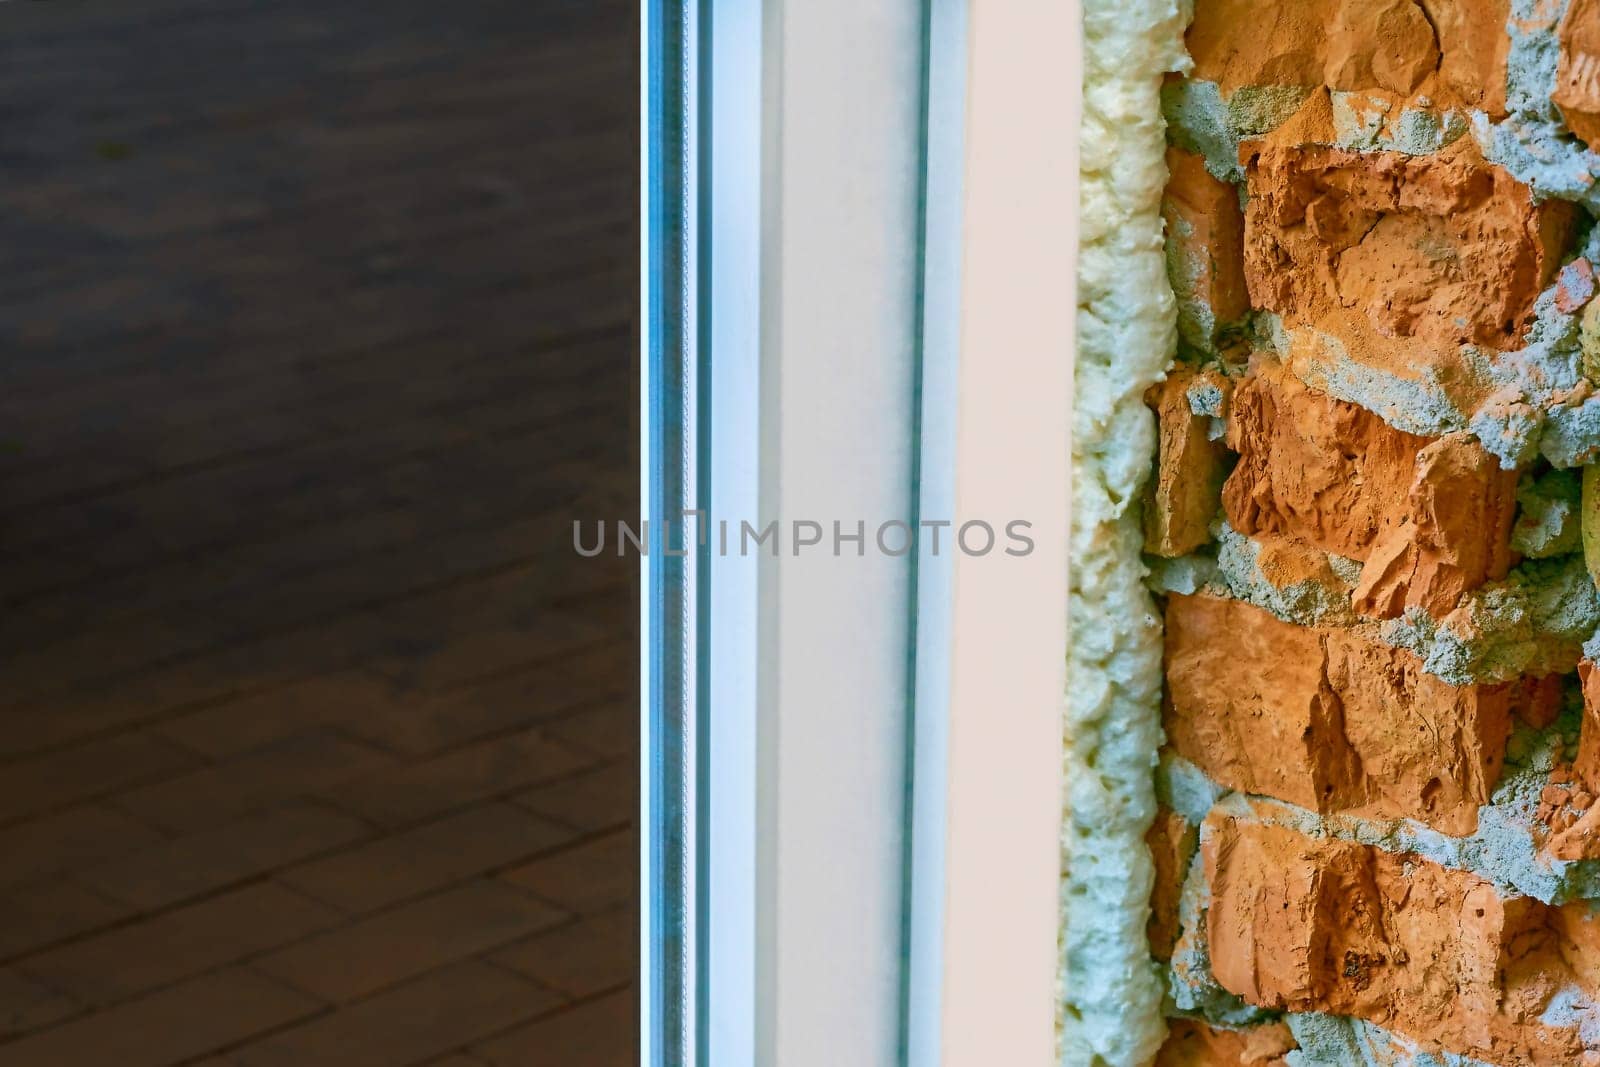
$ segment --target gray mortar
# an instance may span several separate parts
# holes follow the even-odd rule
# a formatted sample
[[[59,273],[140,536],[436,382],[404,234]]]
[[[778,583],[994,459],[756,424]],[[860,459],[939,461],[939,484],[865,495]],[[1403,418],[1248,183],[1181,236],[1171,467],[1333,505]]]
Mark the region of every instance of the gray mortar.
[[[1411,378],[1355,361],[1338,340],[1307,327],[1298,328],[1318,342],[1316,355],[1302,351],[1292,366],[1304,384],[1371,411],[1397,430],[1423,436],[1436,436],[1467,429],[1507,469],[1516,469],[1542,453],[1553,466],[1567,468],[1583,465],[1600,452],[1600,396],[1573,395],[1583,381],[1578,314],[1563,313],[1557,307],[1555,284],[1539,295],[1523,346],[1506,352],[1461,345],[1462,362],[1476,391],[1488,398],[1470,413],[1460,409],[1431,368],[1421,368]],[[1580,251],[1600,263],[1600,230],[1595,230]]]
[[[1473,116],[1472,131],[1485,158],[1504,167],[1512,175],[1529,186],[1539,197],[1563,199],[1579,203],[1592,214],[1600,214],[1600,191],[1595,184],[1600,175],[1600,157],[1566,135],[1560,124],[1514,114],[1500,123],[1492,124],[1479,112]]]
[[[1219,582],[1216,558],[1198,553],[1176,558],[1146,557],[1147,574],[1146,585],[1152,592],[1189,595],[1218,588]]]
[[[1525,473],[1517,489],[1519,513],[1512,531],[1511,548],[1530,559],[1544,559],[1581,551],[1579,511],[1581,496],[1581,481],[1575,472],[1567,470],[1549,470],[1536,478]]]
[[[1461,605],[1442,621],[1418,611],[1379,624],[1365,623],[1356,628],[1369,632],[1375,624],[1377,640],[1416,653],[1426,670],[1454,685],[1508,681],[1525,674],[1559,673],[1574,669],[1581,645],[1600,625],[1600,598],[1580,556],[1569,556],[1551,560],[1530,560],[1515,568],[1505,580],[1486,584],[1465,597]]]
[[[1562,673],[1574,669],[1583,643],[1600,627],[1600,597],[1580,555],[1525,561],[1500,581],[1487,583],[1466,596],[1459,607],[1442,621],[1416,609],[1397,619],[1382,621],[1357,616],[1349,605],[1361,563],[1328,553],[1333,583],[1310,580],[1279,588],[1258,567],[1260,544],[1218,522],[1214,558],[1208,551],[1172,560],[1147,559],[1147,584],[1158,594],[1208,593],[1245,601],[1286,622],[1309,626],[1343,626],[1374,640],[1417,654],[1425,670],[1454,685],[1508,681],[1526,674]]]
[[[1200,1017],[1213,1024],[1233,1028],[1254,1025],[1274,1018],[1276,1014],[1250,1005],[1221,986],[1213,972],[1209,950],[1205,914],[1210,902],[1209,889],[1204,876],[1202,858],[1197,851],[1186,874],[1179,902],[1180,935],[1167,972],[1167,995],[1163,1008],[1167,1014]]]
[[[1227,109],[1217,84],[1185,78],[1164,84],[1161,93],[1161,106],[1168,125],[1168,139],[1180,147],[1203,157],[1209,172],[1219,180],[1240,183],[1244,177],[1237,160],[1238,134],[1228,126]]]
[[[1451,1053],[1435,1054],[1422,1051],[1412,1042],[1363,1020],[1319,1014],[1305,1013],[1285,1016],[1291,1031],[1301,1048],[1285,1056],[1289,1067],[1431,1067],[1496,1067],[1483,1061]]]
[[[1276,319],[1256,316],[1257,329],[1269,336],[1282,359],[1291,346],[1291,332],[1302,332],[1316,343],[1315,355],[1304,346],[1292,365],[1304,384],[1372,411],[1395,429],[1427,437],[1467,429],[1507,469],[1519,468],[1541,453],[1556,468],[1583,466],[1600,451],[1600,395],[1584,397],[1579,314],[1560,311],[1556,302],[1557,287],[1554,283],[1537,297],[1521,348],[1503,352],[1470,345],[1460,345],[1461,361],[1474,392],[1487,397],[1472,413],[1460,409],[1432,368],[1419,368],[1412,378],[1357,362],[1337,339],[1304,326],[1290,332]],[[1593,227],[1574,254],[1600,264],[1600,227]]]
[[[1321,348],[1321,358],[1301,355],[1294,364],[1295,372],[1305,384],[1337,398],[1369,409],[1397,430],[1422,436],[1437,436],[1469,429],[1469,418],[1457,408],[1432,368],[1421,368],[1416,378],[1402,377],[1384,369],[1370,367],[1350,357],[1344,345],[1334,337],[1307,330]],[[1273,348],[1283,359],[1291,346],[1290,330],[1276,316],[1263,324],[1281,331],[1281,341],[1275,336]]]
[[[1196,765],[1171,751],[1166,749],[1157,765],[1155,772],[1156,794],[1161,805],[1173,811],[1195,826],[1200,826],[1216,804],[1230,791],[1209,779]]]
[[[1519,725],[1510,740],[1505,770],[1489,804],[1479,809],[1479,829],[1470,837],[1454,838],[1410,820],[1383,821],[1343,816],[1325,816],[1282,802],[1230,792],[1211,782],[1195,765],[1170,751],[1164,752],[1156,777],[1158,797],[1200,830],[1202,844],[1209,833],[1204,819],[1210,813],[1240,816],[1287,827],[1311,837],[1354,841],[1396,852],[1411,852],[1447,867],[1472,873],[1493,883],[1503,896],[1528,895],[1553,905],[1600,896],[1600,861],[1566,863],[1539,856],[1534,831],[1541,792],[1557,762],[1569,759],[1576,746],[1581,711],[1574,697],[1553,726],[1539,730]],[[1248,1004],[1219,985],[1211,966],[1205,916],[1210,900],[1199,852],[1190,863],[1179,900],[1180,935],[1167,973],[1166,1011],[1171,1015],[1196,1016],[1226,1029],[1255,1025],[1279,1016]],[[1469,1057],[1425,1053],[1409,1041],[1363,1021],[1316,1014],[1291,1014],[1286,1017],[1301,1049],[1289,1056],[1290,1067],[1326,1067],[1369,1064],[1373,1067],[1491,1067]],[[1550,1025],[1578,1027],[1588,1041],[1600,1015],[1595,1004],[1574,987],[1559,994],[1544,1015]]]
[[[1244,176],[1238,161],[1240,142],[1270,133],[1293,116],[1316,87],[1291,85],[1244,86],[1225,97],[1218,83],[1200,79],[1183,79],[1163,87],[1162,104],[1172,142],[1205,158],[1208,171],[1219,180],[1242,184]],[[1438,152],[1471,131],[1473,114],[1457,109],[1434,110],[1423,107],[1402,107],[1391,115],[1389,102],[1358,92],[1332,91],[1330,95],[1335,134],[1329,146],[1364,151],[1396,151],[1415,156]]]
[[[1342,1017],[1320,1014],[1292,1014],[1287,1017],[1288,1026],[1300,1048],[1286,1057],[1290,1067],[1352,1067],[1363,1062],[1364,1058],[1355,1034],[1352,1021]]]
[[[1360,105],[1365,102],[1375,102],[1366,94],[1354,94],[1346,92],[1331,93],[1332,114],[1337,138],[1351,147],[1360,150],[1376,150],[1387,118],[1387,109],[1364,108]]]
[[[1440,151],[1468,133],[1470,129],[1470,116],[1459,110],[1448,110],[1441,113],[1415,108],[1404,108],[1393,124],[1392,136],[1380,138],[1379,149],[1392,150],[1414,155],[1428,154]]]
[[[1227,594],[1260,607],[1283,619],[1305,625],[1339,625],[1355,623],[1356,617],[1350,606],[1353,584],[1329,585],[1311,580],[1295,583],[1279,588],[1269,580],[1259,566],[1260,543],[1236,532],[1224,520],[1216,526],[1218,577]],[[1360,563],[1354,563],[1358,575]],[[1334,570],[1336,580],[1340,571]]]
[[[1508,112],[1551,121],[1559,121],[1559,112],[1550,99],[1555,91],[1559,57],[1559,44],[1555,31],[1568,6],[1567,0],[1513,0],[1506,27],[1510,40],[1507,62],[1506,104]]]
[[[1496,125],[1481,113],[1473,115],[1473,134],[1486,158],[1499,164],[1541,196],[1570,200],[1581,204],[1593,214],[1600,213],[1600,157],[1568,134],[1557,107],[1551,102],[1560,57],[1556,30],[1567,6],[1564,0],[1514,0],[1507,26],[1511,41],[1507,62],[1507,118]]]
[[[1184,255],[1185,241],[1193,236],[1193,228],[1185,218],[1177,217],[1168,220],[1170,228],[1165,245],[1165,258],[1169,280],[1172,284],[1177,303],[1177,324],[1180,340],[1203,350],[1210,352],[1217,325],[1214,309],[1199,296],[1201,282],[1210,265],[1197,257]]]
[[[1600,1007],[1574,983],[1567,986],[1556,993],[1540,1017],[1541,1022],[1549,1026],[1577,1030],[1584,1043],[1591,1047],[1600,1043]]]
[[[1361,151],[1395,151],[1410,155],[1423,155],[1437,152],[1467,134],[1470,128],[1470,114],[1459,110],[1432,111],[1419,107],[1403,107],[1392,115],[1390,102],[1366,93],[1333,91],[1330,96],[1335,135],[1332,146]]]
[[[1239,184],[1245,179],[1237,158],[1241,140],[1267,134],[1293,115],[1313,89],[1302,86],[1241,87],[1225,100],[1217,83],[1187,78],[1164,84],[1161,95],[1162,108],[1169,127],[1169,139],[1178,146],[1203,157],[1208,171],[1219,180]]]
[[[1208,813],[1227,814],[1290,828],[1308,836],[1353,841],[1395,852],[1412,852],[1447,868],[1470,872],[1494,884],[1501,894],[1531,897],[1552,905],[1600,897],[1600,861],[1559,861],[1540,854],[1536,829],[1542,827],[1536,817],[1541,795],[1558,763],[1569,760],[1576,749],[1581,712],[1574,692],[1555,723],[1540,730],[1518,723],[1508,741],[1505,767],[1488,803],[1479,808],[1479,825],[1472,835],[1456,838],[1409,819],[1386,820],[1340,814],[1321,814],[1282,801],[1228,791],[1209,782],[1195,765],[1170,750],[1163,753],[1157,776],[1157,792],[1186,818],[1200,824]],[[1218,799],[1202,810],[1203,801],[1213,790]]]
[[[1248,319],[1248,331],[1247,336],[1253,346],[1258,350],[1274,352],[1282,359],[1287,357],[1290,345],[1290,336],[1279,315],[1271,311],[1253,310]]]
[[[1190,408],[1191,413],[1197,416],[1222,417],[1224,399],[1222,391],[1215,383],[1203,378],[1197,378],[1187,387],[1185,396]]]
[[[1291,366],[1304,385],[1368,409],[1401,432],[1430,437],[1466,430],[1507,469],[1521,468],[1540,454],[1556,468],[1576,468],[1600,455],[1600,393],[1591,393],[1583,373],[1580,314],[1560,311],[1556,302],[1557,285],[1553,284],[1537,297],[1521,348],[1503,352],[1470,345],[1460,345],[1461,363],[1473,392],[1485,398],[1473,412],[1462,411],[1433,367],[1414,368],[1414,376],[1405,376],[1355,360],[1339,340],[1309,327],[1286,328],[1278,315],[1259,311],[1250,318],[1250,335],[1257,346],[1286,360],[1296,333],[1309,337],[1315,346],[1303,346]],[[1591,229],[1575,254],[1600,265],[1600,225]]]

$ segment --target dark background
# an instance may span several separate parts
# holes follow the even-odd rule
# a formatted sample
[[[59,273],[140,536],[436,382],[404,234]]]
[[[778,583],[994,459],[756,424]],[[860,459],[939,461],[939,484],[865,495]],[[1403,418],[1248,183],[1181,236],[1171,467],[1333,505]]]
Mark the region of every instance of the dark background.
[[[513,1067],[632,1062],[636,1040],[637,561],[575,557],[571,520],[637,516],[637,5],[603,0],[57,0],[0,3],[0,1067],[221,1065]]]

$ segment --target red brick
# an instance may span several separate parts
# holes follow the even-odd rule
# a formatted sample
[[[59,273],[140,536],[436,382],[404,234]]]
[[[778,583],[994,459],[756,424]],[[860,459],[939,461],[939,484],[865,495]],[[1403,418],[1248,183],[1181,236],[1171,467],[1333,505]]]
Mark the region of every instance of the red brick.
[[[1525,722],[1536,729],[1543,729],[1554,723],[1559,716],[1564,700],[1563,675],[1551,674],[1539,676],[1525,676],[1521,681],[1522,695],[1518,702],[1518,712]]]
[[[1171,558],[1187,554],[1211,540],[1210,525],[1220,510],[1220,493],[1224,475],[1222,445],[1208,438],[1209,418],[1192,414],[1186,391],[1199,377],[1193,369],[1180,365],[1170,370],[1165,381],[1152,387],[1145,397],[1157,416],[1158,442],[1156,475],[1150,483],[1144,514],[1146,552]]]
[[[1508,573],[1517,478],[1464,433],[1431,440],[1397,431],[1367,410],[1307,388],[1282,366],[1258,357],[1248,378],[1234,391],[1228,443],[1241,455],[1222,492],[1229,525],[1252,537],[1293,539],[1321,550],[1366,561],[1354,598],[1356,609],[1385,619],[1417,607],[1440,617],[1452,610],[1464,593]]]
[[[1169,1034],[1153,1067],[1287,1067],[1286,1053],[1298,1047],[1285,1023],[1277,1022],[1236,1030],[1214,1028],[1198,1020],[1174,1019],[1169,1022]]]
[[[1545,827],[1542,853],[1550,859],[1570,862],[1600,858],[1600,804],[1594,803],[1593,794],[1585,791],[1580,795],[1588,798],[1581,803],[1564,785],[1554,784],[1546,787],[1545,795],[1551,799],[1542,799],[1537,816]]]
[[[1223,500],[1231,527],[1249,536],[1274,535],[1297,539],[1322,550],[1363,560],[1380,537],[1405,516],[1417,456],[1428,441],[1393,429],[1372,412],[1307,388],[1285,368],[1264,358],[1252,361],[1251,374],[1236,387],[1231,402],[1228,444],[1240,457],[1224,486]]]
[[[1559,32],[1560,54],[1555,91],[1551,98],[1560,108],[1568,128],[1592,147],[1600,143],[1600,0],[1570,0]]]
[[[1517,684],[1455,687],[1423,671],[1416,656],[1341,630],[1298,627],[1245,603],[1217,596],[1169,596],[1166,617],[1167,734],[1175,749],[1224,786],[1285,800],[1316,811],[1416,819],[1450,834],[1469,834],[1501,771]]]
[[[1508,0],[1383,0],[1198,0],[1186,42],[1195,62],[1194,77],[1220,82],[1226,92],[1245,85],[1325,85],[1333,89],[1382,91],[1405,97],[1422,92],[1441,105],[1461,104],[1503,114],[1506,58],[1509,42],[1504,30],[1509,12]]]
[[[1558,948],[1564,962],[1585,994],[1591,997],[1600,997],[1600,913],[1596,909],[1596,901],[1575,901],[1557,908],[1553,924],[1558,933]]]
[[[1309,131],[1287,127],[1240,150],[1250,192],[1245,214],[1245,269],[1253,306],[1280,313],[1288,325],[1313,324],[1355,350],[1354,358],[1363,363],[1366,330],[1380,338],[1421,340],[1439,346],[1471,343],[1504,349],[1515,347],[1538,294],[1554,278],[1573,218],[1570,204],[1555,200],[1536,203],[1530,189],[1482,158],[1470,136],[1435,154],[1363,153],[1299,143]],[[1352,317],[1364,325],[1360,330],[1344,325]]]
[[[1584,658],[1578,666],[1582,690],[1582,709],[1578,748],[1571,767],[1559,766],[1552,773],[1551,785],[1546,788],[1537,816],[1547,829],[1543,849],[1550,859],[1569,861],[1600,859],[1600,803],[1595,802],[1600,790],[1600,672],[1590,660]]]
[[[1421,858],[1346,841],[1304,836],[1290,829],[1214,813],[1208,821],[1201,850],[1212,895],[1206,925],[1215,976],[1224,987],[1260,1007],[1355,1016],[1379,1024],[1434,1051],[1447,1050],[1505,1064],[1547,1067],[1600,1064],[1600,1043],[1586,1044],[1581,1025],[1547,1012],[1556,996],[1576,981],[1561,951],[1563,917],[1558,910],[1524,897],[1501,899],[1492,885],[1471,874],[1442,867]]]
[[[1505,113],[1506,65],[1510,42],[1506,27],[1510,11],[1510,0],[1422,0],[1421,4],[1440,43],[1442,55],[1437,77],[1435,103],[1440,104],[1456,100],[1470,107],[1478,107],[1497,117]]]
[[[1159,809],[1145,840],[1154,861],[1155,880],[1151,898],[1151,914],[1147,930],[1153,956],[1162,960],[1170,959],[1172,951],[1180,933],[1179,902],[1182,887],[1198,844],[1197,828],[1178,813],[1164,807]]]
[[[1465,434],[1455,434],[1431,442],[1417,454],[1405,521],[1384,534],[1373,547],[1353,595],[1358,612],[1382,618],[1395,618],[1409,609],[1420,609],[1440,618],[1454,610],[1462,596],[1487,581],[1505,578],[1511,564],[1510,533],[1515,516],[1517,471],[1505,469]]]
[[[1167,149],[1166,160],[1169,176],[1162,203],[1169,277],[1179,301],[1179,334],[1190,343],[1208,350],[1216,340],[1216,328],[1241,318],[1250,308],[1243,266],[1243,216],[1236,187],[1211,176],[1202,157],[1174,146]]]
[[[1573,770],[1578,777],[1592,792],[1600,792],[1600,672],[1590,660],[1584,659],[1579,664],[1583,703],[1583,712],[1580,729],[1580,743]]]

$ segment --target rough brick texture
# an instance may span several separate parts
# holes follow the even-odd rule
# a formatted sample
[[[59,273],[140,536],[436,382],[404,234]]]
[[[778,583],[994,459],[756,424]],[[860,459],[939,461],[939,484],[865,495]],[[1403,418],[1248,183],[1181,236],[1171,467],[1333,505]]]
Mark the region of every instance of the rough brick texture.
[[[1592,662],[1586,659],[1579,663],[1583,707],[1577,751],[1571,767],[1557,767],[1550,785],[1543,790],[1537,816],[1547,829],[1543,851],[1554,861],[1600,860],[1600,790],[1600,673]]]
[[[1560,55],[1555,92],[1552,97],[1571,131],[1593,146],[1600,140],[1600,0],[1570,0],[1559,33]]]
[[[1229,524],[1246,535],[1277,535],[1295,538],[1322,550],[1363,559],[1379,537],[1403,518],[1417,456],[1426,443],[1425,439],[1393,430],[1372,412],[1307,388],[1277,363],[1261,358],[1253,363],[1250,375],[1233,391],[1227,443],[1240,457],[1224,488],[1223,499]]]
[[[1416,456],[1402,521],[1385,532],[1372,547],[1355,592],[1355,610],[1377,617],[1391,618],[1417,607],[1439,618],[1454,609],[1461,596],[1490,579],[1504,578],[1510,566],[1510,534],[1515,515],[1517,472],[1505,470],[1466,434],[1454,434],[1428,443]]]
[[[1600,672],[1590,660],[1583,660],[1579,665],[1584,710],[1580,736],[1580,744],[1574,766],[1575,772],[1581,781],[1593,791],[1600,791]]]
[[[1438,155],[1414,156],[1398,152],[1363,153],[1321,146],[1285,144],[1277,134],[1241,149],[1250,195],[1245,217],[1245,270],[1253,305],[1283,314],[1290,323],[1312,322],[1352,340],[1340,321],[1359,315],[1382,337],[1511,347],[1530,313],[1535,296],[1553,277],[1571,217],[1570,205],[1558,201],[1535,204],[1531,191],[1500,168],[1485,163],[1471,138],[1462,138]]]
[[[1286,1025],[1278,1022],[1236,1030],[1216,1028],[1192,1019],[1173,1020],[1168,1037],[1154,1067],[1287,1067],[1286,1054],[1297,1047]]]
[[[1498,113],[1504,106],[1507,0],[1334,0],[1328,3],[1311,0],[1215,0],[1197,5],[1187,42],[1196,64],[1194,77],[1220,82],[1225,90],[1261,85],[1326,86],[1335,89],[1385,91],[1403,96],[1423,92],[1443,103],[1464,103]]]
[[[1167,77],[1160,99],[1169,134],[1165,246],[1180,335],[1170,379],[1147,396],[1161,439],[1144,513],[1149,584],[1165,599],[1165,741],[1155,782],[1162,806],[1146,839],[1156,867],[1148,940],[1168,979],[1173,1028],[1157,1064],[1434,1064],[1442,1051],[1495,1067],[1600,1064],[1600,669],[1584,658],[1600,644],[1595,470],[1600,460],[1600,233],[1600,0],[1196,0],[1186,41],[1193,69]]]
[[[1169,596],[1166,613],[1167,683],[1166,731],[1173,746],[1220,784],[1326,812],[1358,812],[1384,818],[1413,818],[1452,834],[1470,834],[1502,768],[1517,686],[1452,686],[1423,671],[1417,657],[1344,630],[1300,627],[1247,604],[1217,596]]]
[[[1260,358],[1232,396],[1228,441],[1240,458],[1224,487],[1223,500],[1230,525],[1244,534],[1291,537],[1328,552],[1366,561],[1354,603],[1362,613],[1388,618],[1415,606],[1441,617],[1454,608],[1460,596],[1490,579],[1504,578],[1510,563],[1510,535],[1515,516],[1517,478],[1464,433],[1432,440],[1394,430],[1373,412],[1308,388],[1279,364]]]
[[[1225,472],[1222,446],[1208,437],[1210,418],[1193,413],[1188,395],[1191,386],[1208,378],[1185,366],[1176,367],[1163,382],[1151,388],[1147,397],[1158,418],[1158,460],[1156,476],[1151,480],[1145,512],[1145,551],[1170,558],[1190,553],[1210,539],[1209,528],[1219,509],[1220,491]]]
[[[1182,887],[1198,845],[1198,828],[1181,815],[1167,808],[1161,808],[1145,838],[1154,860],[1155,876],[1148,933],[1153,955],[1159,959],[1169,959],[1180,931],[1179,903]]]
[[[1583,983],[1591,977],[1587,904],[1564,912],[1528,898],[1500,896],[1492,885],[1473,875],[1445,868],[1418,857],[1350,842],[1306,837],[1291,829],[1216,814],[1209,820],[1201,854],[1211,894],[1207,925],[1216,977],[1225,988],[1258,1006],[1297,1011],[1317,1011],[1366,1019],[1427,1045],[1511,1065],[1600,1065],[1600,1039],[1583,1035],[1593,1024]],[[1574,924],[1585,928],[1582,942],[1567,933]]]
[[[1192,345],[1207,349],[1216,341],[1217,328],[1243,316],[1250,308],[1244,272],[1244,221],[1236,187],[1216,179],[1206,169],[1202,156],[1169,146],[1166,159],[1170,175],[1161,206],[1166,229],[1168,268],[1179,303],[1179,334]]]

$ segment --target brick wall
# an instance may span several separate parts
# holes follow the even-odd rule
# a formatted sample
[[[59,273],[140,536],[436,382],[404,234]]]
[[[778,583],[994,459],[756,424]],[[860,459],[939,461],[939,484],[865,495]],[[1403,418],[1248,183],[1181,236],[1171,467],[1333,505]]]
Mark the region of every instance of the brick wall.
[[[1583,553],[1585,509],[1600,501],[1600,404],[1600,301],[1594,301],[1600,213],[1600,98],[1600,0],[1198,0],[1186,40],[1194,67],[1165,86],[1169,178],[1163,212],[1180,339],[1176,364],[1146,398],[1158,425],[1158,455],[1144,503],[1145,556],[1165,617],[1163,748],[1156,780],[1161,807],[1147,837],[1156,873],[1149,928],[1150,951],[1167,978],[1169,1035],[1157,1065],[1600,1065],[1600,668],[1600,598]]]

